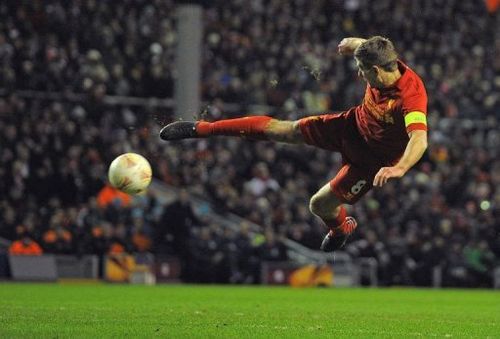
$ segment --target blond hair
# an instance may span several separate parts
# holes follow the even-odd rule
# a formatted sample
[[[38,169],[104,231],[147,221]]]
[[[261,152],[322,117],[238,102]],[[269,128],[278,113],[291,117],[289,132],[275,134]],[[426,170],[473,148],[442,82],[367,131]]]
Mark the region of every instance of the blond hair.
[[[373,36],[365,41],[355,49],[354,55],[365,68],[369,68],[373,66],[378,66],[387,71],[395,71],[397,68],[397,63],[398,55],[392,42],[387,38],[380,36]]]

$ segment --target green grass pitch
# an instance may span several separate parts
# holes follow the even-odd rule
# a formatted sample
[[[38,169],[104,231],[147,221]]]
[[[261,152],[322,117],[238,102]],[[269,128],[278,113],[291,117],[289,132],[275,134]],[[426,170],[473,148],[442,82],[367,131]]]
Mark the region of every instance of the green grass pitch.
[[[500,338],[500,293],[492,290],[461,290],[385,289],[314,288],[298,289],[279,287],[168,285],[144,286],[94,284],[30,284],[0,283],[0,338],[100,338],[104,337],[123,338],[148,338],[152,337],[173,338],[355,338],[380,337],[404,338],[411,337],[447,337]]]

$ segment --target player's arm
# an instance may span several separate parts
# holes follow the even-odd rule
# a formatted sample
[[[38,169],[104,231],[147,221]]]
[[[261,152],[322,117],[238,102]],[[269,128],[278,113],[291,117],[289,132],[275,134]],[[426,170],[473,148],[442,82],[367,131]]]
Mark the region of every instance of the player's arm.
[[[400,178],[413,166],[421,159],[427,147],[427,129],[415,129],[409,133],[410,139],[406,147],[402,157],[395,166],[389,167],[383,167],[379,170],[374,179],[373,186],[383,186],[390,178]],[[424,113],[418,112],[419,113],[425,117]]]
[[[349,37],[341,40],[338,46],[338,50],[339,54],[343,55],[352,56],[354,53],[355,49],[363,43],[366,39],[355,37]]]

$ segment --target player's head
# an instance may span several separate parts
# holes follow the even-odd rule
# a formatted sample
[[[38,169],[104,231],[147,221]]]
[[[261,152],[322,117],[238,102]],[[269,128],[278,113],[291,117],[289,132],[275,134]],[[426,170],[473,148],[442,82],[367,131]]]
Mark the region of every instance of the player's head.
[[[358,74],[366,80],[371,85],[369,86],[380,88],[385,86],[384,79],[387,73],[395,72],[398,68],[397,62],[398,56],[393,44],[389,39],[379,36],[375,36],[368,39],[358,46],[354,52],[354,56],[358,67]]]

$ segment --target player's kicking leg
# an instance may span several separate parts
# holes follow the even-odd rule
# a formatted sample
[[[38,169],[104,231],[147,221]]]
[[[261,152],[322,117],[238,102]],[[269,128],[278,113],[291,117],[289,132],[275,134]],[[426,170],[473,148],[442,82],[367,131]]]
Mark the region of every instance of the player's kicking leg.
[[[253,139],[258,139],[292,143],[303,143],[303,138],[299,126],[299,121],[284,121],[273,119],[267,116],[252,116],[240,118],[223,120],[214,122],[196,121],[179,121],[171,123],[161,129],[160,134],[161,139],[170,141],[191,138],[201,138],[219,135],[245,137]]]

